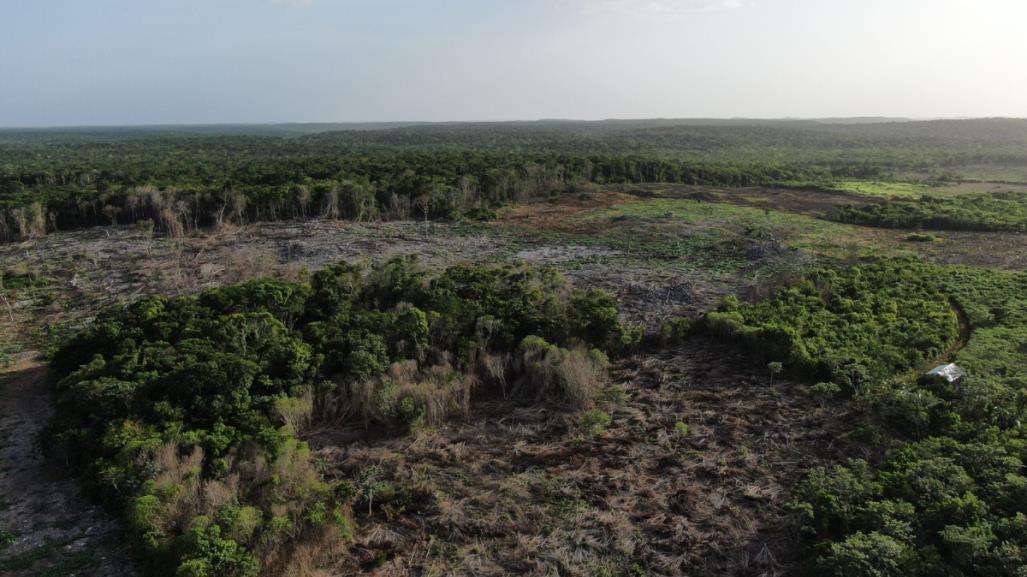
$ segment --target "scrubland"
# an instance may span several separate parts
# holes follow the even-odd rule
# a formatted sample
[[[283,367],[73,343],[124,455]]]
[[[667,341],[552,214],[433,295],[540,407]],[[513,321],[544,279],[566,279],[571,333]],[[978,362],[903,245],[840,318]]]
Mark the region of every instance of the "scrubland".
[[[891,156],[894,171],[866,170],[868,159],[830,173],[841,152],[802,157],[806,170],[824,180],[697,182],[561,180],[515,198],[472,199],[457,212],[416,214],[295,212],[217,218],[180,227],[129,222],[121,211],[100,227],[50,227],[0,246],[3,275],[0,488],[0,573],[205,576],[306,575],[1020,575],[1027,565],[1024,418],[1027,407],[1027,241],[1014,223],[1025,201],[1012,183],[950,182],[929,147],[907,146]],[[484,141],[481,128],[440,137],[430,131],[309,137],[321,145],[445,151]],[[779,139],[782,132],[693,129],[657,126],[616,133],[639,148],[680,146],[701,134],[728,142]],[[850,146],[921,141],[920,126],[881,135],[872,128],[852,128]],[[926,369],[954,360],[969,372],[959,384],[924,379]],[[791,127],[791,153],[827,135]],[[544,136],[549,147],[586,146],[557,130]],[[531,132],[504,141],[533,151],[542,137]],[[1015,137],[991,141],[1015,167]],[[613,147],[614,137],[602,131],[589,137]],[[732,148],[732,158],[755,161],[746,151]]]

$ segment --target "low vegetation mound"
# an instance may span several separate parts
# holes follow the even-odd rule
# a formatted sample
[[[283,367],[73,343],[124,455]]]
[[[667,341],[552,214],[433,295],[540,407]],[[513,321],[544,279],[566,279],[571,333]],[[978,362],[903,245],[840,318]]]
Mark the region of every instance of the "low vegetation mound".
[[[103,313],[58,348],[49,363],[56,378],[57,412],[50,435],[69,461],[81,469],[89,487],[123,512],[152,574],[197,577],[305,574],[352,539],[351,508],[365,487],[349,481],[325,482],[299,433],[316,417],[361,423],[376,434],[406,433],[466,410],[476,384],[527,399],[549,398],[572,407],[587,407],[598,390],[606,351],[617,353],[633,345],[639,336],[619,323],[617,302],[604,292],[575,290],[554,269],[458,266],[433,274],[406,258],[370,267],[342,263],[313,274],[307,283],[265,279],[178,298],[149,297]]]
[[[737,343],[769,362],[781,362],[788,368],[808,376],[836,380],[853,391],[867,380],[884,378],[898,371],[907,370],[937,356],[956,340],[959,330],[957,316],[935,277],[939,272],[934,268],[911,261],[886,261],[843,269],[819,269],[807,273],[797,282],[778,291],[774,298],[756,303],[740,303],[730,296],[718,310],[706,316],[701,326],[714,337]]]
[[[917,199],[894,199],[879,203],[853,204],[840,207],[829,213],[829,218],[839,222],[889,228],[914,229],[1025,232],[1027,228],[1027,194],[1011,192],[960,195],[947,197],[927,196]]]

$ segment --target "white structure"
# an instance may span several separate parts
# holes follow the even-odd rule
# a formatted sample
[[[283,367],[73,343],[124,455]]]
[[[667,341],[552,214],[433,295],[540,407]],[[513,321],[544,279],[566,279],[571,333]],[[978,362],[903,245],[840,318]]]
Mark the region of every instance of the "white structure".
[[[965,370],[953,363],[945,365],[941,365],[927,372],[925,376],[929,378],[940,378],[950,383],[956,384],[962,381],[966,376]]]

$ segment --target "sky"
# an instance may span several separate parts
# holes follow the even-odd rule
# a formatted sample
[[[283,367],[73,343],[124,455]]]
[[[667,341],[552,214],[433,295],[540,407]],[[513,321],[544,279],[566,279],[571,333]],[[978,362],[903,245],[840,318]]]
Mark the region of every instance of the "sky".
[[[918,118],[1027,115],[1027,4],[1024,0],[0,0],[0,126],[491,120],[641,118],[672,118],[897,116]]]

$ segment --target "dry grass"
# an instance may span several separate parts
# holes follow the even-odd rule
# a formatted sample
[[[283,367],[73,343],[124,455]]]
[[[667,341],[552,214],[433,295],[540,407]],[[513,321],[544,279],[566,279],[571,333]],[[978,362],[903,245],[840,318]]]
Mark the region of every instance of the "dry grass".
[[[474,377],[456,371],[447,363],[420,369],[416,360],[393,363],[385,375],[349,385],[344,392],[333,404],[335,418],[357,415],[365,427],[382,426],[397,432],[410,432],[442,424],[447,418],[465,413],[469,410],[471,394],[476,384]]]
[[[276,400],[274,407],[276,412],[284,424],[288,427],[296,434],[302,434],[309,426],[312,419],[314,406],[312,393],[308,393],[301,397],[292,397]]]
[[[633,570],[649,575],[781,575],[795,562],[794,537],[787,532],[784,504],[801,471],[838,456],[846,417],[837,403],[820,407],[784,378],[768,388],[763,367],[751,366],[734,352],[717,346],[689,343],[682,349],[624,359],[610,368],[615,382],[623,382],[629,397],[620,404],[601,404],[613,417],[605,432],[591,437],[578,428],[576,417],[556,405],[483,398],[474,402],[468,415],[442,424],[415,438],[381,438],[342,443],[328,430],[313,439],[340,478],[357,478],[368,466],[381,467],[390,489],[377,498],[372,513],[358,507],[358,541],[334,565],[338,575],[631,575]],[[675,428],[678,421],[689,424],[687,436]]]
[[[562,349],[547,343],[536,337],[529,337],[523,341],[513,359],[512,371],[520,376],[513,389],[513,393],[518,396],[562,401],[577,409],[590,408],[606,382],[606,357],[597,351],[589,351],[582,348]]]

